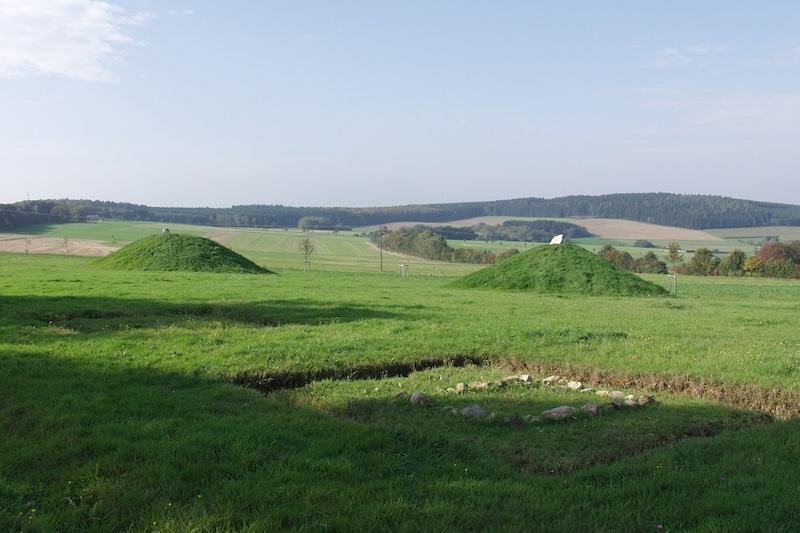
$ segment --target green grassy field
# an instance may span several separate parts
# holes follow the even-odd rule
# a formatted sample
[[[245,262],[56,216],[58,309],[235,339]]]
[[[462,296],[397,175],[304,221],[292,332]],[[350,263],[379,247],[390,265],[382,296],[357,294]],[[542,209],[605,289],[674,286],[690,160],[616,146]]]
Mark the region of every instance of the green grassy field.
[[[380,251],[366,239],[353,232],[312,231],[307,233],[296,230],[241,228],[225,228],[144,222],[116,221],[104,221],[100,223],[85,223],[33,226],[17,229],[16,233],[45,237],[98,240],[106,244],[121,246],[143,237],[161,233],[163,227],[169,227],[173,233],[184,233],[212,238],[231,248],[268,269],[303,270],[304,266],[303,256],[298,250],[298,243],[303,238],[311,238],[315,248],[312,258],[311,270],[362,272],[377,272],[380,268]],[[424,275],[459,275],[476,270],[480,266],[433,261],[384,251],[383,256],[383,272],[399,274],[399,264],[408,264],[411,272]]]
[[[0,530],[260,531],[281,528],[312,530],[615,530],[790,531],[799,529],[797,472],[800,465],[800,427],[794,418],[800,411],[800,282],[779,280],[681,278],[678,298],[553,296],[450,288],[451,277],[318,270],[306,273],[287,267],[274,276],[234,274],[105,271],[88,258],[0,254],[0,517]],[[579,377],[590,386],[657,395],[656,405],[532,425],[467,419],[447,411],[475,402],[500,413],[534,414],[557,405],[580,405],[594,393],[516,384],[498,390],[446,393],[458,381],[491,380],[522,371]],[[233,237],[236,249],[283,246],[288,258],[293,240],[281,232],[245,231]],[[345,268],[361,251],[356,237],[326,234],[324,251]],[[426,408],[412,406],[396,392],[426,391],[436,404]],[[247,383],[274,391],[268,394],[235,383]],[[466,360],[475,363],[462,368],[446,364]],[[403,375],[415,366],[436,367]]]
[[[317,231],[306,233],[296,230],[241,228],[221,228],[167,224],[172,232],[211,237],[268,269],[303,270],[303,258],[297,248],[300,239],[309,236],[315,247],[311,266],[313,270],[356,272],[374,272],[380,269],[380,251],[358,232],[338,232]],[[100,223],[83,223],[56,225],[30,226],[14,231],[31,236],[97,240],[108,245],[121,246],[146,236],[160,234],[164,225],[159,223],[119,221],[104,221]],[[481,266],[435,261],[383,252],[384,272],[399,274],[399,264],[408,264],[411,274],[457,276],[478,270]],[[651,250],[663,256],[663,249],[633,248],[633,241],[591,238],[575,240],[579,244],[595,252],[608,242],[638,258]],[[514,248],[524,251],[540,244],[508,241],[493,242],[450,240],[450,246],[486,249],[499,253]],[[738,242],[728,245],[727,241],[686,243],[710,248],[725,252],[741,247]],[[657,241],[657,245],[666,248],[667,242]]]

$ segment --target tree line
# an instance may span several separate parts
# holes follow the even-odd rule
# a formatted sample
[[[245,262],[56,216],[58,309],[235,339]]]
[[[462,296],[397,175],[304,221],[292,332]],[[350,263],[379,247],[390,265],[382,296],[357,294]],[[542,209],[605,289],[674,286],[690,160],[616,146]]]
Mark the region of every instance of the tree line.
[[[575,238],[595,236],[582,226],[566,222],[553,220],[536,220],[532,221],[514,220],[509,220],[497,225],[482,223],[470,227],[434,226],[417,225],[416,228],[427,230],[440,235],[447,239],[468,240],[537,242],[549,242],[554,235],[561,234],[568,240]]]
[[[756,254],[749,256],[741,250],[734,250],[720,258],[707,248],[698,248],[690,259],[685,259],[678,243],[671,243],[662,262],[653,252],[649,252],[643,257],[634,259],[629,253],[615,249],[612,245],[605,245],[597,254],[616,265],[627,270],[640,273],[669,273],[669,265],[674,273],[701,276],[715,276],[789,278],[800,279],[800,241],[785,243],[769,239],[760,248]]]
[[[295,207],[279,205],[240,205],[224,208],[198,207],[194,208],[154,207],[139,204],[85,200],[39,200],[0,205],[0,229],[5,230],[27,224],[85,220],[87,216],[125,220],[135,220],[219,226],[260,227],[297,227],[303,217],[314,217],[326,227],[355,227],[407,221],[440,222],[484,216],[549,217],[553,218],[574,217],[616,218],[698,229],[775,225],[800,225],[800,206],[744,200],[718,196],[663,193],[628,193],[594,196],[570,196],[548,199],[535,197],[493,201],[362,208],[332,207]]]
[[[427,259],[460,263],[485,264],[493,264],[519,253],[518,249],[513,249],[497,254],[490,251],[463,247],[457,248],[452,248],[443,236],[423,227],[403,228],[389,232],[375,231],[370,234],[371,241],[388,250]]]

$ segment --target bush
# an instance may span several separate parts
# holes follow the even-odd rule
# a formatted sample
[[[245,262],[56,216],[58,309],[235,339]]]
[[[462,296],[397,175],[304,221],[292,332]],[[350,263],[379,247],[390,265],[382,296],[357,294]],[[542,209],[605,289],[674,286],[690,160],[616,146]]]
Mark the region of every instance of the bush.
[[[688,274],[693,275],[706,276],[719,275],[720,259],[713,255],[713,253],[708,248],[699,248],[695,253],[691,260],[684,266],[684,271]]]
[[[744,275],[746,256],[741,250],[734,250],[724,257],[721,261],[719,270],[721,275],[734,276],[740,276]]]
[[[506,251],[502,252],[496,256],[496,262],[499,263],[509,258],[519,254],[520,252],[517,248],[513,248]]]
[[[659,260],[657,256],[652,252],[648,252],[645,256],[635,259],[631,265],[631,270],[640,273],[665,274],[669,271],[665,262]]]
[[[743,270],[746,275],[751,276],[760,276],[762,273],[763,261],[757,256],[749,256],[745,261],[743,266]]]
[[[634,247],[645,248],[656,248],[655,244],[648,240],[645,240],[641,239],[643,240],[638,240],[634,241],[633,245]]]
[[[605,245],[598,253],[598,255],[615,265],[626,270],[632,270],[633,258],[629,253],[620,251],[610,245]]]

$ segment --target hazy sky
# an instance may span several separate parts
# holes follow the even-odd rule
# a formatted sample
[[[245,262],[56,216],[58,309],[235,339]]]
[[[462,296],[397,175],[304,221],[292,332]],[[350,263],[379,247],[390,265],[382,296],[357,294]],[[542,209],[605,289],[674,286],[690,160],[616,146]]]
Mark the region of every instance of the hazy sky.
[[[57,197],[105,199],[161,205],[226,205],[248,203],[279,203],[297,205],[373,205],[644,191],[696,192],[800,203],[800,1],[674,1],[360,1],[0,0],[0,202]]]

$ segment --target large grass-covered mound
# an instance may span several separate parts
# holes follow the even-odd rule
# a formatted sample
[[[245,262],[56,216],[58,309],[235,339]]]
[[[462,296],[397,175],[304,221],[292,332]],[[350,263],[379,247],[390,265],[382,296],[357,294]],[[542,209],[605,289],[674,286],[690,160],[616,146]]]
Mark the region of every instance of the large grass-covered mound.
[[[132,243],[98,261],[97,266],[104,268],[124,270],[163,271],[197,271],[227,273],[247,273],[262,274],[271,272],[239,254],[207,238],[181,234],[161,234],[143,238]]]
[[[570,244],[539,246],[529,251],[512,257],[500,263],[480,270],[457,280],[453,285],[465,288],[482,288],[525,291],[554,294],[619,295],[625,296],[640,295],[663,295],[668,294],[664,288],[643,279],[612,264],[606,260],[579,246]]]

